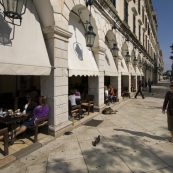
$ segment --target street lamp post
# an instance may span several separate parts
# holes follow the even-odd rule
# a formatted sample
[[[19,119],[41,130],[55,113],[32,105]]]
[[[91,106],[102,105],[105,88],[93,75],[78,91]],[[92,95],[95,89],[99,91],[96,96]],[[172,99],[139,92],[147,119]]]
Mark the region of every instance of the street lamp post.
[[[126,52],[125,58],[126,56],[126,61],[127,63],[130,62],[130,57],[131,57],[129,53],[130,52]]]

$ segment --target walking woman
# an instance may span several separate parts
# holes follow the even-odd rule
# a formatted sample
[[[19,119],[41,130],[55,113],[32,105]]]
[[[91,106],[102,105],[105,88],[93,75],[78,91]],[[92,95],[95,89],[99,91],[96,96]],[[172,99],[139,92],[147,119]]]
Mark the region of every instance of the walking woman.
[[[141,79],[138,83],[138,88],[137,92],[135,96],[136,99],[138,95],[139,94],[139,92],[144,100],[144,96],[142,92],[142,84]]]
[[[167,117],[168,129],[171,133],[171,139],[169,140],[172,144],[173,142],[173,81],[171,81],[170,84],[170,91],[167,92],[165,96],[164,102],[163,104],[162,113],[165,114],[165,110],[167,109]]]

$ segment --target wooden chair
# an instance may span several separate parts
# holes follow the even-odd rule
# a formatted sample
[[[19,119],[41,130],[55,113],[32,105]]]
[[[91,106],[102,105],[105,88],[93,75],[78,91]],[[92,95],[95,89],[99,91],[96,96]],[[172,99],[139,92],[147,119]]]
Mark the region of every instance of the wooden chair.
[[[35,127],[32,129],[35,130],[34,142],[35,144],[38,140],[38,128],[43,127],[41,126],[46,126],[47,124],[47,134],[49,134],[49,122],[48,124],[49,120],[49,116],[45,116],[47,117],[40,118],[36,120],[35,121]]]
[[[89,116],[90,108],[92,108],[92,110],[93,114],[94,112],[94,95],[86,95],[86,99],[83,101],[81,101],[81,107],[83,108],[87,108],[88,110],[88,114]]]
[[[77,105],[74,109],[72,109],[71,102],[69,99],[69,115],[73,116],[74,112],[76,116],[77,113],[79,113],[79,109],[81,108],[81,105]]]
[[[8,128],[4,128],[0,130],[0,135],[3,135],[4,137],[3,141],[4,139],[4,154],[5,156],[9,154],[8,145]]]
[[[117,100],[117,90],[115,88],[114,91],[113,102],[116,102]]]
[[[38,128],[43,127],[41,126],[46,126],[47,124],[47,134],[49,134],[49,124],[48,126],[49,122],[49,116],[45,116],[47,117],[40,118],[35,120],[35,127],[31,128],[28,128],[28,129],[36,131],[35,132],[34,138],[34,142],[35,144],[38,140]],[[25,132],[27,131],[24,131],[23,134],[23,136],[25,136]]]
[[[129,97],[130,99],[130,94],[128,90],[128,87],[124,87],[122,93],[122,97],[124,98],[125,97]]]

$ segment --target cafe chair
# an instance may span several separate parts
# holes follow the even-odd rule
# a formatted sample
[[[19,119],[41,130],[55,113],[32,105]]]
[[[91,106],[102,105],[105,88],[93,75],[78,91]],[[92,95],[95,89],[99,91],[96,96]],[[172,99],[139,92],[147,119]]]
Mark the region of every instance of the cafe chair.
[[[0,130],[0,135],[3,135],[5,137],[3,138],[4,144],[4,154],[5,156],[9,154],[8,145],[8,128],[4,128]]]
[[[71,101],[69,99],[69,115],[72,116],[73,116],[75,112],[75,117],[78,112],[79,114],[79,110],[81,106],[80,105],[76,105],[72,110]]]
[[[35,126],[32,128],[27,128],[34,131],[35,131],[34,139],[34,143],[36,143],[38,140],[38,130],[40,127],[47,126],[47,134],[49,134],[49,116],[45,116],[47,117],[40,118],[36,120],[35,121]],[[24,137],[26,133],[25,134],[26,131],[23,132],[23,137]]]
[[[81,104],[82,109],[85,108],[89,109],[88,110],[88,116],[91,108],[93,113],[94,113],[94,95],[86,95],[86,99],[80,102]]]

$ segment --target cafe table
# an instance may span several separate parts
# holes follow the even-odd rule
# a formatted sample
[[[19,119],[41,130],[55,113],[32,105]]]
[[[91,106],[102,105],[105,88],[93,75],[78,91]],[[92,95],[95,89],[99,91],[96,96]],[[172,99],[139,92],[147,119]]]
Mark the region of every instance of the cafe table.
[[[14,129],[16,129],[16,125],[18,121],[19,122],[26,119],[27,117],[27,113],[26,115],[18,116],[11,116],[7,115],[6,117],[0,117],[0,123],[2,123],[9,127],[11,127],[11,133],[12,131],[11,136],[11,140],[10,144],[12,145],[13,144],[16,137],[16,132],[15,134]]]

